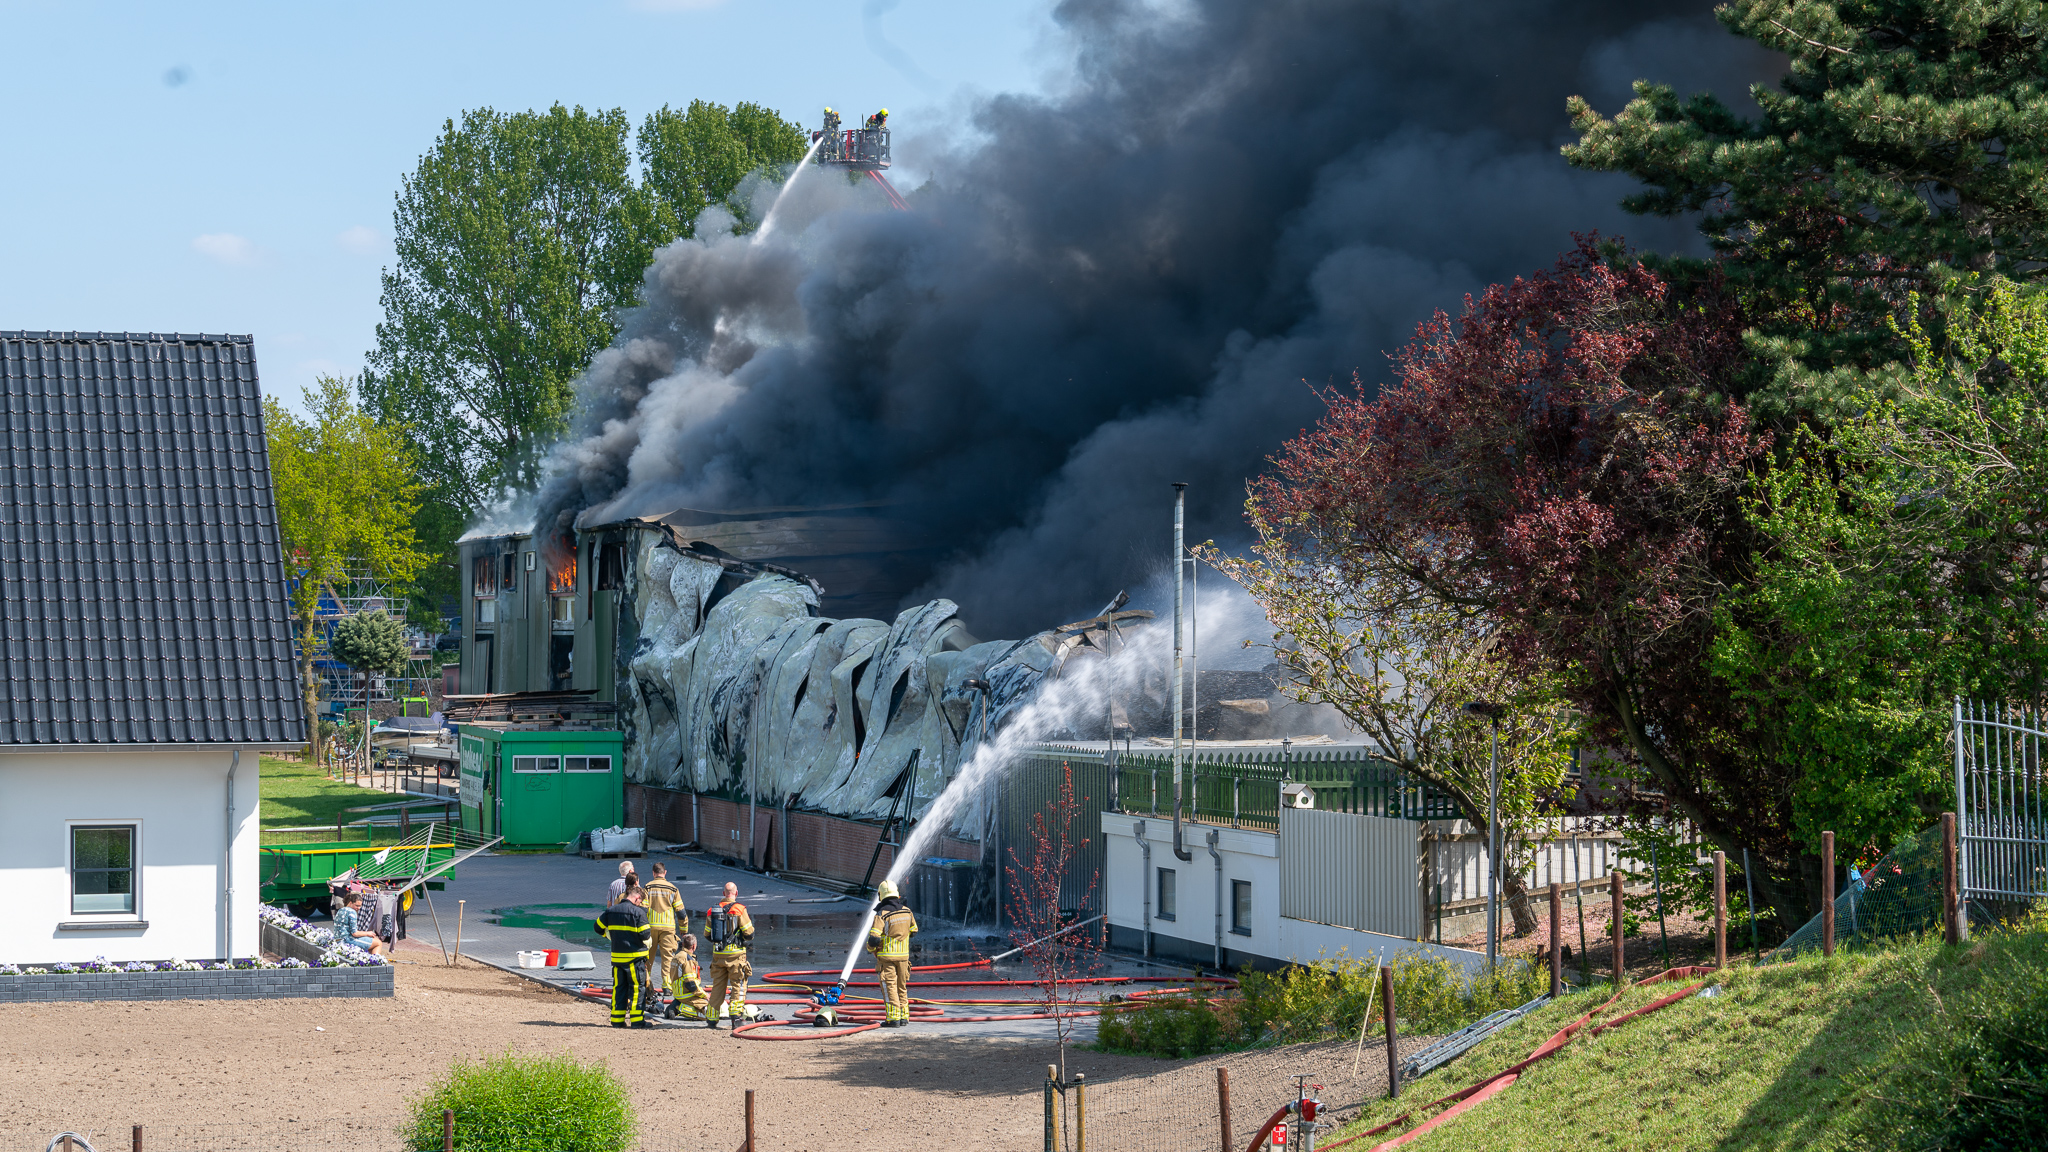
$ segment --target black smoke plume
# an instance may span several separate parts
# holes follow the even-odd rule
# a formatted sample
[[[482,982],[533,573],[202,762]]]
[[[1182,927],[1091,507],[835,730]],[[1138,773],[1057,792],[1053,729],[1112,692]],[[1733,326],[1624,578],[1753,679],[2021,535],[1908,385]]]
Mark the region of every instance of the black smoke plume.
[[[1625,233],[1641,248],[1681,249],[1696,243],[1685,222],[1632,220],[1616,209],[1625,181],[1571,171],[1558,156],[1570,93],[1614,111],[1642,74],[1731,98],[1782,73],[1781,62],[1717,27],[1705,2],[1539,0],[1195,0],[1163,4],[1070,0],[1053,14],[1074,52],[1070,78],[1054,95],[993,97],[973,110],[971,144],[932,148],[919,164],[936,175],[894,213],[838,175],[815,170],[798,182],[762,237],[678,241],[660,254],[618,344],[595,361],[580,385],[579,431],[559,447],[537,527],[558,532],[593,504],[607,515],[887,501],[911,510],[942,547],[903,586],[956,599],[981,636],[1019,635],[1090,612],[1167,560],[1171,481],[1190,482],[1190,539],[1241,540],[1243,484],[1282,440],[1313,422],[1321,406],[1310,388],[1384,378],[1387,356],[1433,308],[1457,308],[1464,292],[1550,264],[1578,229]],[[899,154],[914,147],[915,126],[898,125]]]

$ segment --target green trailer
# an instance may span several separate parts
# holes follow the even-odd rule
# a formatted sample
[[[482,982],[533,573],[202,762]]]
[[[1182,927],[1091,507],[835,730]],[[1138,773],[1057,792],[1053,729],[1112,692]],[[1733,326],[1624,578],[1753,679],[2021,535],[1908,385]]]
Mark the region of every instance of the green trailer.
[[[479,837],[501,837],[508,847],[558,848],[575,841],[581,832],[620,825],[624,817],[622,735],[619,731],[495,722],[471,722],[458,725],[461,828]]]
[[[435,836],[430,842],[419,846],[396,845],[379,848],[366,841],[342,841],[265,845],[260,848],[260,896],[264,903],[288,907],[302,916],[310,909],[326,910],[329,896],[329,881],[352,870],[373,870],[382,875],[401,875],[431,872],[452,862],[459,849],[454,837]],[[441,890],[454,873],[451,867],[425,882],[428,887]]]

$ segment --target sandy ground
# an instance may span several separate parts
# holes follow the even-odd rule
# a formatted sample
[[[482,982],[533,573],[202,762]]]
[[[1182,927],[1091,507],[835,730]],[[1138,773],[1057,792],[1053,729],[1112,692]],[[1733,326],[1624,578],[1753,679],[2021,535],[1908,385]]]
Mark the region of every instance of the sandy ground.
[[[607,1027],[603,1008],[472,961],[453,968],[417,954],[400,956],[395,999],[0,1005],[0,1149],[39,1149],[61,1129],[108,1136],[98,1148],[126,1147],[130,1124],[144,1124],[151,1152],[223,1147],[312,1148],[375,1152],[398,1147],[391,1129],[405,1101],[429,1085],[453,1060],[506,1050],[561,1051],[607,1062],[628,1079],[641,1117],[641,1148],[721,1152],[738,1144],[744,1089],[756,1089],[762,1152],[902,1149],[906,1125],[951,1147],[1028,1150],[1041,1147],[1041,1088],[1053,1046],[1039,1039],[996,1039],[918,1027],[809,1042],[753,1042],[693,1025],[625,1032]],[[1384,1049],[1338,1042],[1175,1062],[1086,1052],[1070,1053],[1069,1066],[1090,1081],[1090,1137],[1106,1146],[1215,1147],[1217,1065],[1231,1071],[1238,1143],[1285,1097],[1296,1072],[1327,1084],[1323,1099],[1332,1106],[1384,1091]]]

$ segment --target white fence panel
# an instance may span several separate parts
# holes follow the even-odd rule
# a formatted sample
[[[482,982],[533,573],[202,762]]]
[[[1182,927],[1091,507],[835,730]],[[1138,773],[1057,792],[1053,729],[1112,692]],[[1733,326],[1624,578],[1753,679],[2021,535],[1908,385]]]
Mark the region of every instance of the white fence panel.
[[[1422,927],[1419,824],[1413,821],[1321,811],[1282,809],[1280,817],[1281,916],[1411,939],[1419,938]]]

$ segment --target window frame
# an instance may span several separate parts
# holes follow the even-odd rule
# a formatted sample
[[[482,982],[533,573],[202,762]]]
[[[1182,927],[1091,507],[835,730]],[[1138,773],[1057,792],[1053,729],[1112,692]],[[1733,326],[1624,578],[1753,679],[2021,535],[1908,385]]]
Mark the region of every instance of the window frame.
[[[65,822],[65,849],[68,915],[112,922],[141,921],[143,909],[142,823],[140,819],[109,818],[69,820]],[[125,829],[129,834],[129,907],[125,909],[79,909],[78,904],[77,878],[79,874],[76,836],[79,831]],[[116,871],[120,869],[92,869],[91,871]]]
[[[589,774],[599,773],[610,774],[612,770],[612,756],[608,753],[603,755],[562,756],[564,773]],[[603,761],[603,768],[592,768],[587,766],[589,761]],[[573,767],[572,764],[577,761],[586,762],[586,767]]]
[[[1156,869],[1155,884],[1154,918],[1170,921],[1177,921],[1177,870],[1159,865]]]
[[[1253,934],[1251,924],[1253,903],[1252,898],[1253,885],[1251,880],[1231,879],[1231,894],[1232,902],[1231,913],[1232,923],[1230,931],[1234,934],[1249,937]]]
[[[559,754],[516,755],[512,757],[512,772],[517,775],[530,775],[553,774],[560,772],[562,758]],[[548,762],[549,767],[521,767],[522,762],[537,764],[543,761]]]

